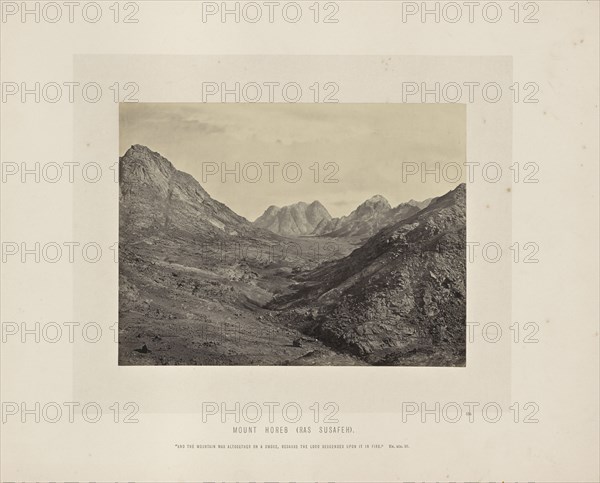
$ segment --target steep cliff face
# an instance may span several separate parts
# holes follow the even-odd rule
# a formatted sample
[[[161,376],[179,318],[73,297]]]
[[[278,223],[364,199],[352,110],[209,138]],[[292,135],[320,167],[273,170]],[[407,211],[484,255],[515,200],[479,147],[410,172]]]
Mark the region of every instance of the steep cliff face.
[[[270,206],[254,223],[255,226],[266,229],[280,235],[289,236],[309,235],[313,233],[316,227],[323,222],[331,221],[331,216],[324,206],[318,201],[314,201],[309,204],[302,202],[280,208],[275,206]]]
[[[465,186],[461,185],[442,197],[434,199],[426,208],[407,218],[385,228],[345,258],[324,265],[303,276],[303,284],[296,293],[274,303],[280,307],[312,306],[315,321],[306,329],[337,349],[348,351],[376,364],[416,364],[463,365],[465,360],[466,300],[466,229]]]

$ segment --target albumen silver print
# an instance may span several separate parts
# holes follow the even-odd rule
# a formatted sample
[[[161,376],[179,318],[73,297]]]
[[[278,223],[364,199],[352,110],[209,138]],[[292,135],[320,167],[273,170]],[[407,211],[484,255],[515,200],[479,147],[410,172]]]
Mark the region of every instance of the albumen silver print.
[[[463,105],[385,104],[270,104],[122,104],[120,108],[120,140],[123,154],[119,162],[119,363],[123,365],[304,365],[465,366],[466,360],[466,189],[463,170],[465,159],[465,110]]]

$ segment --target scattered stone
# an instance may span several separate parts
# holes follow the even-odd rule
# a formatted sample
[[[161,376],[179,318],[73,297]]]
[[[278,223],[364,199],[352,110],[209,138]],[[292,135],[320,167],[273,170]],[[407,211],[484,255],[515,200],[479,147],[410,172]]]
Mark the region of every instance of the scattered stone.
[[[148,348],[146,344],[145,344],[139,349],[135,349],[135,351],[141,353],[145,354],[151,352]]]
[[[300,338],[296,338],[298,339],[293,340],[293,346],[296,347],[301,348],[303,346],[302,341]]]

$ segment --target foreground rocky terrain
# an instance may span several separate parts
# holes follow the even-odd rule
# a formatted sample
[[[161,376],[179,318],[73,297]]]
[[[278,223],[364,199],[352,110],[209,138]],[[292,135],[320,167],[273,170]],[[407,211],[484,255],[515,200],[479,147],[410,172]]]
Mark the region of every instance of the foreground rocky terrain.
[[[219,365],[464,365],[465,247],[464,185],[420,210],[413,202],[396,211],[380,199],[371,200],[351,218],[350,231],[326,236],[301,236],[332,219],[320,202],[298,207],[305,215],[287,237],[279,235],[241,217],[209,195],[192,176],[178,171],[168,160],[143,146],[132,146],[120,160],[119,363],[125,365],[194,364]],[[364,237],[379,224],[387,223],[384,229],[365,241]],[[363,217],[369,222],[362,229],[357,220]],[[381,207],[386,216],[375,215]]]

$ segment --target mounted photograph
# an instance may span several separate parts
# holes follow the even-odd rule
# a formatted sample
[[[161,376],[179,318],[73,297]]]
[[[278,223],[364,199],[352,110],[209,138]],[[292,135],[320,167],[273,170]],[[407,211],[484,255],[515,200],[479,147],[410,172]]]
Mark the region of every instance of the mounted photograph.
[[[455,104],[300,104],[122,103],[119,110],[119,365],[324,366],[466,366],[466,106]]]

